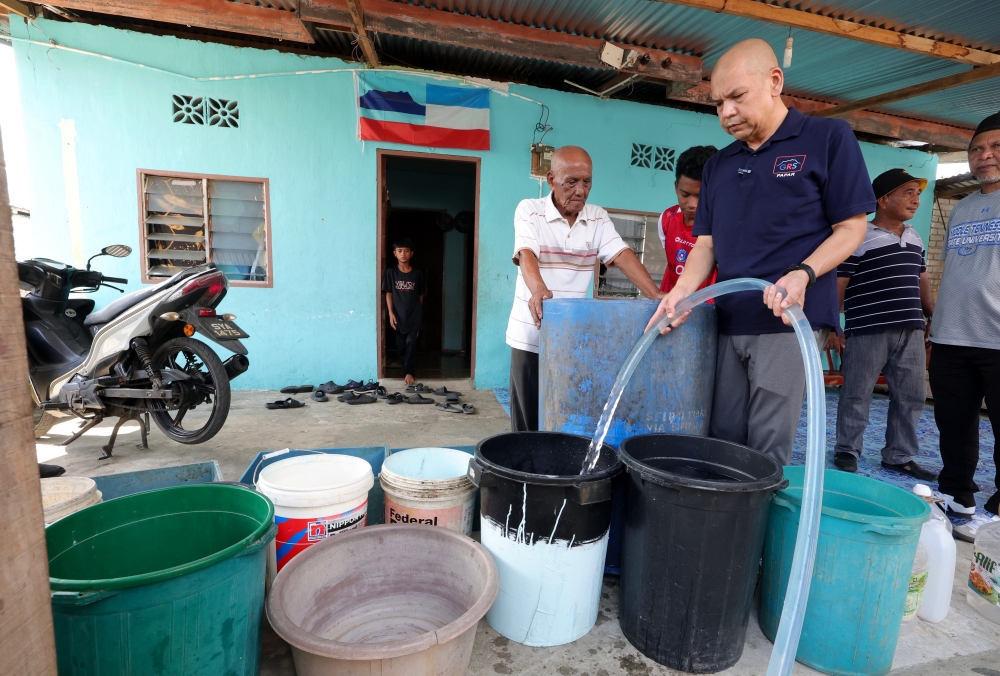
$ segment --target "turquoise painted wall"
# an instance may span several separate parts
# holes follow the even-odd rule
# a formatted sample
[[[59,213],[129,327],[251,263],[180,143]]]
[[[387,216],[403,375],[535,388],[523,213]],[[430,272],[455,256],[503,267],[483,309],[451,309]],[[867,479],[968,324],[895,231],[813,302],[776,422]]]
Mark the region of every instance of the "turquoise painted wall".
[[[673,204],[672,174],[629,166],[632,142],[682,149],[695,144],[725,145],[730,140],[710,115],[514,85],[508,93],[491,93],[491,152],[443,151],[357,140],[353,74],[346,72],[197,82],[149,69],[14,40],[30,161],[35,255],[72,261],[59,122],[74,120],[84,247],[90,253],[113,241],[132,245],[138,252],[128,259],[101,262],[105,274],[131,278],[129,289],[139,288],[136,169],[263,177],[270,179],[274,289],[232,288],[223,305],[248,332],[251,370],[233,384],[244,389],[275,388],[289,383],[375,377],[376,367],[377,268],[376,263],[376,148],[482,156],[476,344],[476,383],[478,387],[506,386],[510,354],[503,341],[517,272],[510,260],[513,238],[512,215],[519,200],[543,193],[538,181],[530,177],[528,148],[540,108],[526,96],[551,108],[549,143],[584,145],[595,159],[595,182],[590,201],[609,207],[657,212]],[[69,46],[196,77],[356,68],[343,61],[146,35],[103,27],[40,20],[34,26],[12,16],[12,36]],[[172,123],[170,98],[175,93],[239,100],[241,126],[238,130]],[[913,150],[861,144],[872,176],[894,165],[933,180],[937,157]],[[930,203],[920,210],[914,222],[925,239],[929,231]],[[103,290],[96,300],[101,306],[117,295]]]

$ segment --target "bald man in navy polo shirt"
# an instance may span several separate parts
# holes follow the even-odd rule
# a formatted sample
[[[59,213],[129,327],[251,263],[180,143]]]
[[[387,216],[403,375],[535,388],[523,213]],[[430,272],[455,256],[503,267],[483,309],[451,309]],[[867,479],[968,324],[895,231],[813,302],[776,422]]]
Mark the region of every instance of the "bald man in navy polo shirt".
[[[861,245],[867,228],[866,215],[875,211],[876,203],[860,147],[848,123],[838,119],[806,117],[782,103],[783,74],[771,47],[761,39],[738,43],[720,58],[712,73],[711,92],[723,128],[737,140],[709,159],[705,167],[693,234],[699,236],[677,285],[662,301],[650,325],[665,313],[672,318],[676,304],[699,288],[717,263],[719,282],[742,277],[760,278],[775,283],[761,295],[751,291],[717,298],[719,337],[710,435],[759,449],[783,464],[790,464],[794,438],[805,392],[804,366],[785,309],[794,303],[802,306],[821,346],[831,330],[839,325],[836,268]],[[787,291],[787,298],[776,292],[777,286]]]

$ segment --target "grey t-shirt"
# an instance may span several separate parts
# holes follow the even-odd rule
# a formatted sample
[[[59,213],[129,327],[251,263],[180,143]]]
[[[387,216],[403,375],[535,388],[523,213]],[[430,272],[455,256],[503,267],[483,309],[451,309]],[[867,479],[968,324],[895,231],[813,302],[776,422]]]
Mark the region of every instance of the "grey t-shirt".
[[[947,236],[942,250],[942,258],[945,262],[931,329],[931,342],[943,344],[994,349],[1000,349],[1000,190],[984,195],[980,190],[963,199],[954,206],[949,219]]]

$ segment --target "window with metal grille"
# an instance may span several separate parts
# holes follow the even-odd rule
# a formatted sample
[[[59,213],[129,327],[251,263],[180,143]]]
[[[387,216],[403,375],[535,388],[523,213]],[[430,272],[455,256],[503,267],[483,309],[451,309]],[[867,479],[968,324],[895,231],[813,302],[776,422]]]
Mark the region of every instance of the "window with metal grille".
[[[268,179],[151,172],[139,170],[140,230],[143,251],[142,274],[144,283],[155,282],[195,265],[212,262],[225,274],[233,286],[272,287]]]
[[[640,261],[646,264],[648,257],[656,258],[655,254],[659,251],[659,240],[656,234],[659,214],[647,212],[608,209],[608,214],[618,233],[636,254]],[[636,286],[632,284],[618,267],[607,267],[598,262],[595,272],[595,297],[604,298],[639,298],[643,296]],[[657,278],[655,270],[650,270],[651,277],[658,286],[662,277],[662,268]],[[647,241],[651,249],[647,253]],[[661,251],[659,258],[664,258]]]

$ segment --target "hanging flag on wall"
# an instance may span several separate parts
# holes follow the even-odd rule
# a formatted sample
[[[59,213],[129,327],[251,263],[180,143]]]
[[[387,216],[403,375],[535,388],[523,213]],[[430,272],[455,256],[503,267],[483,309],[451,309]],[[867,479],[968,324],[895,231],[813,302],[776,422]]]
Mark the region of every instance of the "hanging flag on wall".
[[[446,86],[378,74],[360,73],[357,80],[358,88],[359,139],[364,140],[383,141],[428,147],[490,150],[489,117],[489,90],[485,88]]]

